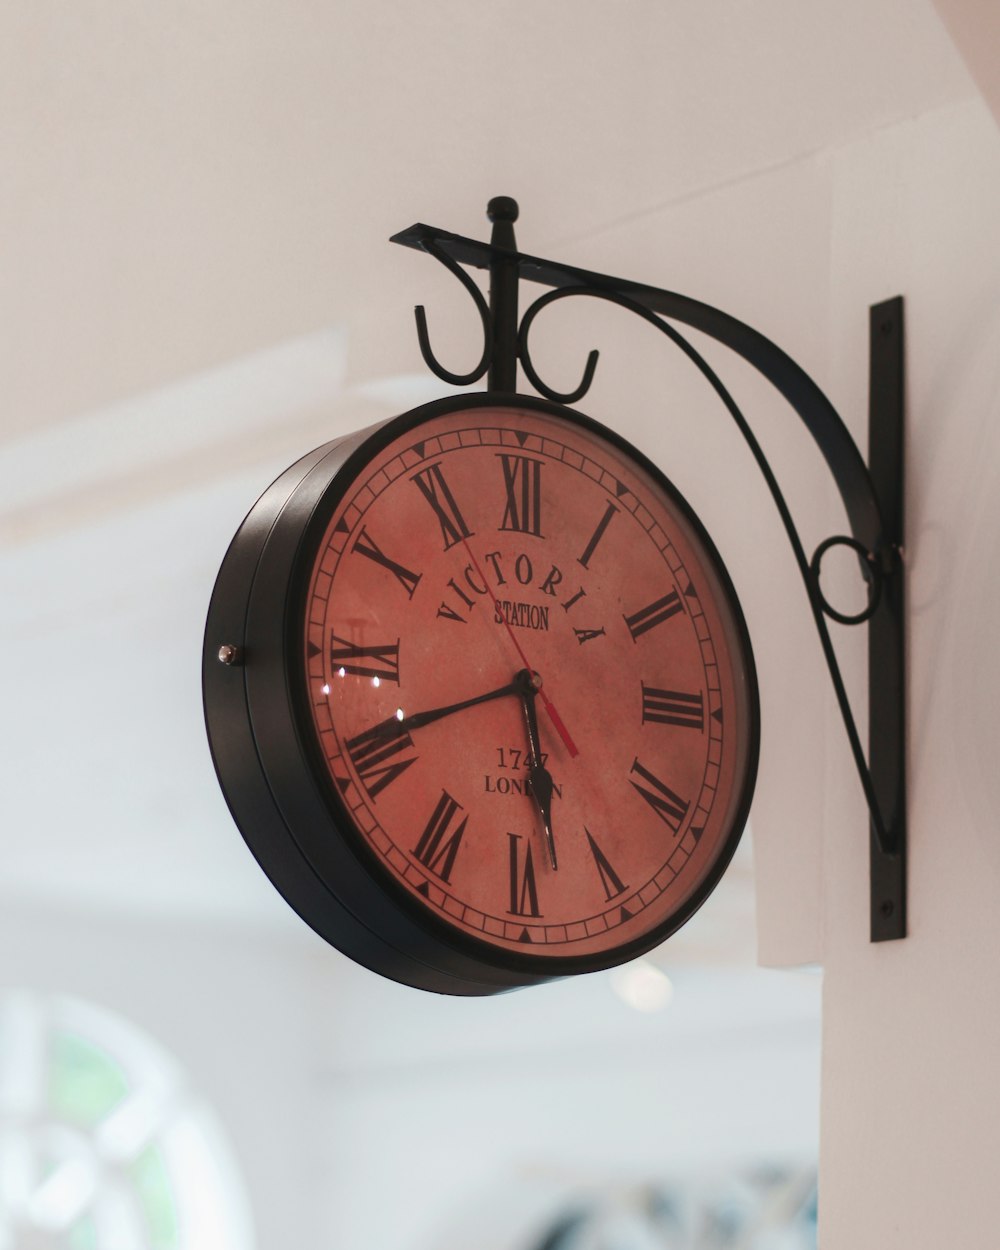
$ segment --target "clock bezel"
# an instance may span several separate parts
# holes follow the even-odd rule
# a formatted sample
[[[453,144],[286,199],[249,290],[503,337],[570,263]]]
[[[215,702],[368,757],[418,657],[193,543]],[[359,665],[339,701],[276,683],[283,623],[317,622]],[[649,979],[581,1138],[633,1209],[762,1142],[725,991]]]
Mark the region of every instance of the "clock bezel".
[[[554,978],[610,968],[649,951],[683,926],[711,894],[732,859],[741,836],[754,787],[759,745],[759,704],[749,636],[736,593],[719,553],[697,516],[666,476],[627,440],[584,414],[536,397],[481,394],[437,400],[395,417],[380,427],[348,459],[315,508],[305,528],[290,585],[292,606],[286,644],[290,672],[296,669],[300,679],[291,683],[304,746],[334,819],[335,828],[353,844],[355,852],[383,882],[395,903],[447,944],[454,945],[475,960],[524,973]],[[454,412],[500,409],[555,416],[600,437],[650,475],[688,524],[726,600],[740,652],[733,667],[746,683],[745,696],[751,731],[741,792],[734,809],[735,815],[705,878],[675,911],[641,935],[594,955],[552,955],[512,950],[456,928],[419,901],[391,873],[355,825],[333,782],[313,730],[302,647],[310,576],[332,513],[357,482],[367,466],[390,442],[438,416]]]
[[[237,811],[216,757],[216,768],[242,834],[276,888],[311,927],[347,954],[392,979],[445,993],[482,994],[609,968],[648,952],[687,923],[718,885],[739,844],[754,791],[760,744],[759,692],[748,630],[730,575],[703,524],[671,481],[635,445],[588,416],[536,396],[483,393],[435,400],[317,449],[266,527],[246,594],[245,637],[245,711],[250,723],[255,759],[278,821]],[[715,577],[734,626],[736,680],[744,682],[747,716],[746,764],[730,825],[708,872],[684,903],[643,934],[597,954],[556,956],[515,951],[456,929],[397,881],[356,826],[333,782],[312,723],[304,655],[305,622],[311,573],[333,511],[355,486],[371,461],[394,440],[439,415],[487,409],[524,410],[557,417],[600,437],[650,476],[685,519]],[[274,838],[289,840],[293,855],[275,855]],[[206,707],[208,666],[214,659],[206,634]],[[286,880],[275,881],[275,860]],[[331,916],[323,907],[329,895]]]

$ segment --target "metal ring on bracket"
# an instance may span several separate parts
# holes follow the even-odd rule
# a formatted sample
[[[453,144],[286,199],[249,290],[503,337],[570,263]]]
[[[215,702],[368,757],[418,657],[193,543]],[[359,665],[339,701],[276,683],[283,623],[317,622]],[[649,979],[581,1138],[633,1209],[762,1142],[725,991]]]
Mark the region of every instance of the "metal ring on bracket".
[[[828,538],[818,546],[811,560],[810,567],[815,590],[824,613],[832,619],[842,624],[853,625],[865,623],[873,616],[880,603],[883,583],[882,571],[874,554],[868,550],[864,544],[851,537],[841,535]],[[869,600],[867,607],[858,613],[850,615],[842,613],[832,607],[823,595],[820,579],[820,567],[822,559],[828,550],[835,546],[848,546],[860,556],[871,573]]]

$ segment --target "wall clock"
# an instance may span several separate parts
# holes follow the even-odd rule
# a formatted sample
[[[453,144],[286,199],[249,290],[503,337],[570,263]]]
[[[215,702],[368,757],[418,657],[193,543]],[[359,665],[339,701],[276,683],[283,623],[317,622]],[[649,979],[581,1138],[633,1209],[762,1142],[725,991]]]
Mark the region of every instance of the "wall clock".
[[[274,886],[317,932],[356,961],[399,982],[442,993],[485,994],[618,964],[655,946],[692,916],[718,882],[736,847],[747,815],[758,762],[759,710],[751,648],[732,584],[704,528],[668,480],[625,440],[575,411],[540,399],[487,394],[436,402],[317,449],[286,471],[255,504],[224,558],[209,610],[203,665],[206,724],[219,780],[237,825]]]

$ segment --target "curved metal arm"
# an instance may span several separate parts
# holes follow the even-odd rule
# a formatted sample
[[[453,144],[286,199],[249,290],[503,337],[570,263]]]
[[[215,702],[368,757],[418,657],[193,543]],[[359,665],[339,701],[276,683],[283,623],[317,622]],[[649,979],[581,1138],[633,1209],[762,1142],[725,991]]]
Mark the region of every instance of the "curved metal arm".
[[[700,371],[719,397],[748,445],[777,507],[803,580],[859,776],[870,810],[875,833],[883,853],[891,853],[892,848],[830,636],[824,618],[825,604],[782,491],[761,447],[737,404],[719,377],[700,353],[672,326],[640,303],[620,293],[580,286],[557,289],[541,296],[524,312],[519,339],[519,355],[526,372],[535,384],[536,373],[530,363],[528,336],[533,321],[541,309],[558,300],[573,297],[589,297],[605,300],[629,311],[651,324],[674,343]]]
[[[432,240],[428,239],[423,242],[423,249],[441,263],[459,280],[472,296],[481,320],[484,338],[483,352],[476,367],[467,374],[458,374],[444,368],[437,359],[431,349],[424,306],[419,304],[414,310],[419,344],[424,361],[439,378],[455,386],[472,385],[486,373],[493,350],[493,338],[492,321],[486,301],[479,288],[460,265],[456,262]]]
[[[700,330],[743,357],[768,379],[797,412],[816,441],[835,478],[855,537],[870,552],[879,552],[885,545],[885,528],[868,469],[844,423],[824,393],[790,356],[759,332],[720,310],[683,296],[647,287],[574,271],[599,281],[559,285],[533,302],[522,318],[520,343],[521,362],[529,379],[542,393],[555,400],[556,396],[543,382],[540,387],[525,348],[527,332],[537,313],[549,303],[571,294],[604,299],[627,308],[663,330],[666,324],[661,318],[667,316]],[[585,394],[593,375],[596,352],[590,352],[584,388],[574,393],[573,403]]]

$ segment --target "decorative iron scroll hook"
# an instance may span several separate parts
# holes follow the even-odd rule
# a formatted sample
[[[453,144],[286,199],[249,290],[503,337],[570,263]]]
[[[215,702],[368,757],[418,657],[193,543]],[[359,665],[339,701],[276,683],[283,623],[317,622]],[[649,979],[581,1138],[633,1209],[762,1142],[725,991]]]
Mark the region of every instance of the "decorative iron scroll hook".
[[[493,333],[490,312],[484,296],[477,285],[461,266],[449,256],[432,239],[425,239],[422,244],[423,249],[447,268],[469,292],[474,301],[482,323],[484,342],[482,354],[478,363],[473,370],[466,374],[455,373],[442,366],[431,349],[424,306],[419,304],[414,310],[419,345],[423,359],[435,375],[451,385],[460,386],[470,385],[478,381],[486,372],[493,351]]]
[[[538,297],[525,312],[521,324],[518,337],[518,356],[527,377],[538,392],[551,401],[566,404],[575,403],[586,395],[592,383],[599,357],[599,350],[593,349],[589,352],[581,382],[574,390],[567,392],[560,392],[548,386],[539,376],[532,363],[528,347],[528,333],[535,316],[549,303],[564,296],[566,290],[555,290]]]

